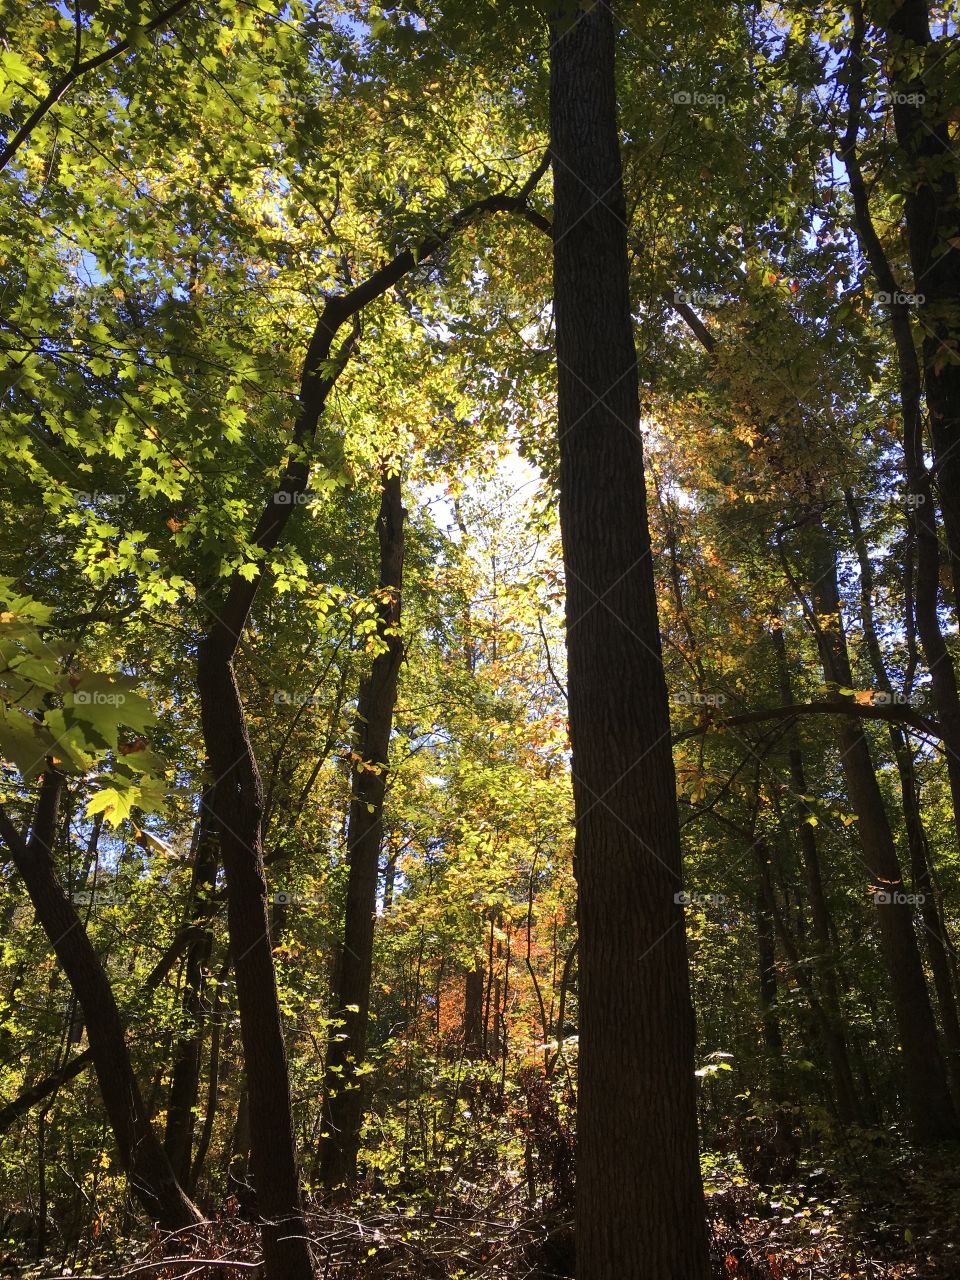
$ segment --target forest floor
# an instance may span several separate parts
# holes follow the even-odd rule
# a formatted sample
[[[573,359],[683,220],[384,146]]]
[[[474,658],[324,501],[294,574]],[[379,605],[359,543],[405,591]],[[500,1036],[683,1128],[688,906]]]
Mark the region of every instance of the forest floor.
[[[763,1188],[741,1176],[720,1175],[707,1183],[717,1275],[736,1280],[960,1280],[960,1162],[956,1149],[924,1154],[890,1141],[889,1136],[873,1141],[865,1137],[823,1166],[800,1167],[782,1186]]]
[[[956,1151],[923,1156],[885,1140],[875,1152],[869,1146],[847,1151],[831,1165],[798,1167],[784,1185],[763,1188],[745,1176],[739,1162],[722,1156],[707,1181],[715,1280],[960,1280],[960,1160]],[[572,1229],[567,1212],[530,1207],[525,1189],[512,1176],[493,1188],[475,1188],[402,1205],[367,1196],[343,1208],[317,1208],[309,1214],[319,1273],[326,1280],[458,1280],[559,1280],[572,1274]],[[190,1242],[157,1235],[121,1260],[107,1255],[102,1241],[68,1267],[0,1265],[0,1273],[36,1280],[124,1277],[143,1280],[255,1280],[259,1272],[257,1229],[227,1214]]]

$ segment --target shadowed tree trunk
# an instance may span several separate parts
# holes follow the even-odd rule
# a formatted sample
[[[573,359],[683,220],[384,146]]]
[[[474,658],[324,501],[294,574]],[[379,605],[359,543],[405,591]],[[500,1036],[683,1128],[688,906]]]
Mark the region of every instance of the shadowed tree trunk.
[[[839,1118],[847,1123],[861,1117],[843,1024],[843,1017],[831,929],[829,908],[823,882],[818,845],[812,820],[815,816],[809,803],[803,797],[809,794],[798,729],[794,725],[787,736],[788,760],[792,790],[797,798],[798,835],[810,908],[812,929],[816,958],[816,971],[824,1017],[823,1030],[830,1062],[835,1101]],[[794,704],[793,690],[782,631],[778,626],[772,632],[779,673],[782,705],[790,706]]]
[[[218,862],[218,846],[207,795],[201,797],[189,903],[191,938],[187,951],[182,1002],[183,1027],[176,1041],[168,1100],[165,1145],[169,1157],[179,1180],[185,1186],[189,1185],[192,1149],[200,1087],[201,1055],[204,1036],[205,982],[213,945],[211,921],[214,908],[213,898]]]
[[[488,212],[513,212],[544,228],[545,222],[527,203],[546,168],[543,161],[515,193],[490,195],[459,210],[443,230],[427,235],[417,246],[405,248],[350,291],[325,299],[302,364],[291,455],[249,538],[264,555],[244,567],[254,573],[233,575],[226,587],[224,598],[198,648],[197,681],[206,751],[214,777],[211,806],[220,830],[221,857],[226,874],[229,936],[233,955],[251,1118],[251,1158],[262,1224],[265,1280],[312,1280],[313,1268],[302,1210],[287,1064],[273,962],[262,839],[263,787],[234,670],[236,652],[268,567],[269,553],[279,545],[311,473],[307,457],[331,391],[346,364],[359,335],[359,316],[367,304],[388,294],[414,268],[441,250],[457,232]],[[336,345],[340,333],[349,324],[352,330]]]
[[[343,941],[334,978],[331,1014],[336,1020],[329,1043],[325,1076],[319,1176],[327,1189],[350,1183],[355,1178],[364,1108],[363,1074],[358,1074],[365,1058],[381,843],[388,753],[403,646],[399,632],[405,519],[399,473],[384,469],[377,527],[380,550],[379,596],[377,637],[380,646],[359,694],[357,714],[356,753],[351,779],[351,800],[347,838],[349,870]]]
[[[960,214],[955,146],[950,131],[952,105],[931,92],[923,77],[924,54],[931,50],[937,60],[940,43],[931,41],[927,0],[906,0],[891,7],[886,22],[887,50],[890,62],[894,125],[901,152],[901,184],[904,196],[907,234],[918,313],[923,329],[923,369],[929,429],[955,596],[960,592],[960,365],[956,339],[960,324]]]
[[[614,18],[607,2],[581,9],[571,4],[553,18],[551,49],[550,114],[554,180],[554,300],[559,390],[560,514],[566,572],[569,711],[576,820],[575,868],[578,884],[580,1034],[576,1232],[577,1274],[583,1280],[649,1276],[664,1280],[699,1280],[707,1275],[707,1244],[697,1144],[693,1025],[682,912],[679,831],[667,695],[662,661],[647,516],[616,104]]]
[[[203,1218],[181,1187],[153,1127],[129,1058],[121,1016],[106,972],[75,909],[58,878],[53,859],[53,845],[63,777],[51,768],[42,777],[36,813],[29,838],[24,841],[4,811],[0,810],[0,833],[25,884],[38,918],[82,1010],[99,1087],[114,1134],[121,1166],[128,1175],[131,1189],[151,1219],[170,1231],[198,1225]]]
[[[755,906],[755,924],[757,944],[758,981],[764,1047],[767,1051],[774,1093],[778,1100],[783,1100],[783,1041],[777,1011],[778,987],[772,915],[768,908],[761,883],[757,891]]]
[[[901,726],[889,722],[887,727],[899,777],[902,807],[910,859],[912,889],[919,897],[924,940],[936,992],[948,1065],[956,1098],[960,1096],[958,1073],[960,1066],[960,1025],[944,926],[934,888],[928,843],[921,813],[920,796],[912,748]],[[879,690],[892,702],[896,696],[887,671],[877,631],[873,608],[874,578],[868,547],[853,494],[847,490],[845,498],[860,568],[861,616],[865,645]],[[945,744],[948,760],[951,749]]]
[[[901,1083],[912,1127],[919,1142],[935,1142],[960,1135],[941,1052],[914,927],[913,907],[902,900],[906,897],[900,862],[865,733],[860,723],[852,718],[837,717],[835,731],[850,802],[856,817],[862,855],[874,892],[881,947],[885,959],[902,1049]],[[825,680],[839,689],[851,688],[853,679],[842,623],[835,547],[830,534],[825,529],[816,534],[812,596],[818,643]]]
[[[904,470],[907,487],[908,530],[916,547],[916,578],[913,616],[905,619],[908,630],[915,626],[930,674],[933,699],[940,722],[956,831],[960,840],[960,695],[953,658],[944,639],[939,613],[940,563],[940,542],[931,476],[924,460],[923,433],[923,392],[924,376],[915,342],[911,308],[895,276],[872,218],[869,195],[862,173],[857,146],[862,108],[863,86],[862,44],[865,32],[862,6],[853,4],[854,19],[849,62],[851,70],[848,92],[848,124],[840,155],[846,168],[853,202],[857,234],[876,281],[889,298],[888,311],[890,328],[896,350],[899,398],[902,424]]]
[[[485,981],[485,973],[482,964],[478,963],[464,975],[464,1010],[463,1027],[465,1055],[469,1058],[481,1058],[484,1053],[484,1035],[483,1020]]]

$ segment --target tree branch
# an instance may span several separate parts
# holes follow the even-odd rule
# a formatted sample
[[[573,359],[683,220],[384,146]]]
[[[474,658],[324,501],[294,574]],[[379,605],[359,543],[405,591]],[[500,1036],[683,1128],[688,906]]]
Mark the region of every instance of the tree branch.
[[[80,61],[80,25],[77,21],[74,56],[70,66],[60,79],[53,84],[45,96],[14,135],[0,151],[0,173],[5,168],[36,127],[46,116],[74,83],[85,74],[104,65],[131,49],[131,38],[127,37],[110,46],[96,55],[85,60]],[[143,33],[149,33],[163,26],[187,6],[190,0],[177,0],[141,29]]]
[[[877,720],[906,725],[927,736],[942,738],[942,729],[938,722],[921,715],[908,705],[858,703],[846,697],[756,710],[731,716],[718,717],[706,716],[696,725],[673,736],[671,741],[675,744],[706,733],[712,728],[741,726],[772,720],[819,714],[852,716],[856,718]]]

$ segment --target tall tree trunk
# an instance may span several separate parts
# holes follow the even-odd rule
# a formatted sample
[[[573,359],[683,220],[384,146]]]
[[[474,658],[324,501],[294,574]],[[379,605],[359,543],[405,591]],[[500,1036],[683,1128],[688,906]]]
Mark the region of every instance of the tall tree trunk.
[[[899,777],[902,808],[910,858],[912,890],[919,897],[924,939],[937,997],[949,1070],[955,1098],[960,1098],[960,1024],[944,925],[934,886],[927,838],[922,819],[919,789],[913,755],[908,739],[901,726],[891,722],[888,731]],[[865,645],[879,690],[892,700],[895,693],[887,671],[876,627],[873,606],[874,579],[867,542],[853,494],[846,490],[845,498],[860,568],[861,616]]]
[[[198,649],[198,679],[205,744],[214,779],[212,807],[220,835],[220,851],[226,874],[229,936],[234,962],[247,1088],[249,1092],[252,1166],[260,1220],[266,1280],[313,1280],[313,1267],[300,1193],[287,1061],[273,959],[261,834],[262,792],[260,776],[248,731],[233,666],[236,637],[219,619]]]
[[[305,492],[310,477],[307,456],[330,393],[349,358],[359,334],[359,316],[368,303],[384,296],[418,265],[442,249],[457,232],[488,212],[513,212],[541,225],[545,220],[528,207],[528,199],[545,171],[542,162],[516,194],[491,195],[459,210],[444,229],[427,235],[418,246],[405,248],[348,292],[325,299],[302,365],[290,457],[251,534],[250,543],[264,553],[253,565],[253,576],[234,574],[198,652],[198,687],[206,749],[215,778],[213,809],[221,831],[221,854],[227,880],[228,924],[235,968],[246,1073],[250,1093],[252,1162],[263,1223],[265,1280],[309,1280],[314,1274],[300,1196],[288,1074],[272,955],[262,843],[263,789],[234,672],[234,657],[274,550],[281,543],[299,495]],[[335,347],[339,333],[349,323],[351,332]]]
[[[893,6],[885,23],[892,92],[894,125],[903,160],[902,180],[907,234],[917,306],[924,333],[922,348],[928,420],[955,597],[955,611],[960,597],[960,301],[960,214],[955,146],[950,133],[950,103],[931,93],[923,77],[925,52],[938,50],[930,35],[927,0],[906,0]]]
[[[204,792],[201,798],[189,901],[191,940],[187,948],[181,1014],[183,1025],[176,1040],[167,1108],[165,1147],[179,1181],[186,1186],[190,1183],[191,1157],[199,1095],[202,1047],[204,1035],[205,985],[213,944],[212,918],[214,907],[213,897],[219,859],[217,840],[209,804],[213,797]]]
[[[75,909],[57,877],[52,848],[63,780],[61,774],[50,768],[42,777],[36,813],[29,839],[23,840],[5,812],[0,809],[0,833],[25,884],[39,921],[83,1012],[92,1058],[122,1167],[128,1176],[132,1190],[151,1219],[170,1231],[198,1225],[203,1218],[181,1187],[151,1123],[130,1059],[121,1016],[106,972]]]
[[[858,139],[863,93],[862,45],[865,32],[862,8],[858,0],[853,7],[854,22],[849,61],[848,126],[840,154],[847,170],[858,238],[879,287],[889,296],[889,319],[896,352],[907,499],[908,524],[916,549],[916,585],[912,616],[905,620],[911,631],[914,622],[931,679],[933,698],[941,728],[954,815],[954,826],[960,841],[960,694],[953,658],[945,641],[939,615],[940,545],[931,476],[924,461],[922,396],[924,379],[916,347],[910,306],[894,274],[873,221],[868,193],[859,162]]]
[[[807,782],[798,730],[794,725],[787,736],[788,760],[792,789],[797,797],[798,835],[810,908],[817,976],[824,1015],[824,1036],[829,1057],[837,1114],[842,1122],[857,1121],[861,1113],[843,1026],[843,1015],[838,982],[829,908],[823,882],[819,851],[812,821],[815,815],[807,799]],[[794,701],[792,683],[782,631],[778,626],[772,632],[779,673],[782,706],[792,706]]]
[[[378,638],[380,646],[358,698],[356,761],[352,771],[347,846],[349,873],[343,937],[334,982],[332,1014],[340,1023],[329,1041],[325,1074],[320,1162],[321,1180],[330,1189],[355,1180],[364,1107],[362,1068],[366,1049],[374,934],[388,754],[403,647],[400,634],[401,598],[405,516],[399,473],[384,468],[377,526],[380,551]]]
[[[856,817],[862,857],[871,877],[882,949],[885,958],[902,1049],[902,1088],[913,1130],[919,1142],[934,1142],[960,1135],[915,934],[912,906],[903,901],[906,895],[900,862],[862,724],[851,717],[836,717],[836,736],[849,798]],[[835,547],[830,533],[823,529],[816,536],[812,595],[817,627],[817,639],[825,680],[838,688],[850,688],[853,679],[842,623]]]
[[[554,17],[551,45],[550,115],[554,180],[554,298],[559,389],[560,514],[566,572],[569,709],[576,822],[575,867],[578,885],[580,1033],[576,1242],[579,1280],[650,1275],[662,1280],[698,1280],[708,1274],[707,1245],[697,1143],[693,1019],[681,907],[681,855],[667,693],[662,661],[647,516],[616,104],[614,20],[608,2],[583,8],[567,5]]]

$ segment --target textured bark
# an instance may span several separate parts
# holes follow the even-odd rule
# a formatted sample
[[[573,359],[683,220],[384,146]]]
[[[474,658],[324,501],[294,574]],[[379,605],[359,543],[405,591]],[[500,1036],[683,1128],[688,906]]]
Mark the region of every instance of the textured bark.
[[[4,812],[0,811],[0,833],[27,888],[38,919],[83,1012],[91,1052],[104,1105],[111,1124],[122,1168],[127,1174],[131,1188],[150,1218],[168,1230],[186,1229],[202,1222],[202,1216],[178,1183],[162,1145],[154,1131],[129,1056],[122,1019],[107,974],[73,905],[58,878],[51,853],[63,777],[52,769],[43,775],[37,810],[29,839],[24,841]]]
[[[678,903],[681,860],[667,694],[662,661],[647,519],[614,76],[614,20],[607,3],[557,16],[552,31],[550,105],[554,184],[554,299],[559,389],[560,513],[566,574],[569,712],[576,819],[575,867],[578,884],[580,1030],[577,1197],[577,1274],[583,1280],[649,1276],[664,1280],[699,1280],[707,1275],[707,1247],[697,1145],[693,1026],[682,911]]]
[[[335,973],[332,1015],[340,1021],[329,1042],[325,1076],[320,1164],[321,1180],[330,1189],[355,1180],[364,1108],[363,1075],[356,1072],[363,1066],[366,1048],[379,866],[383,832],[383,802],[386,783],[388,753],[403,646],[399,635],[405,519],[399,474],[384,472],[377,526],[380,551],[378,638],[382,647],[373,660],[358,700],[356,758],[351,777],[351,799],[347,839],[349,870],[343,941]]]
[[[478,963],[474,968],[466,973],[464,981],[464,1010],[463,1027],[465,1055],[469,1058],[481,1058],[484,1052],[483,1016],[485,984],[485,974],[483,966]]]
[[[876,910],[882,951],[886,964],[902,1050],[901,1088],[912,1127],[918,1142],[935,1142],[960,1135],[940,1048],[914,927],[913,906],[896,900],[896,895],[905,896],[902,869],[863,727],[851,719],[837,718],[836,736],[849,798],[856,817],[862,857],[868,871],[872,889],[891,897],[891,901],[878,901]],[[841,688],[851,688],[852,674],[841,618],[835,546],[825,529],[817,536],[814,563],[813,605],[818,625],[817,638],[825,680]]]

